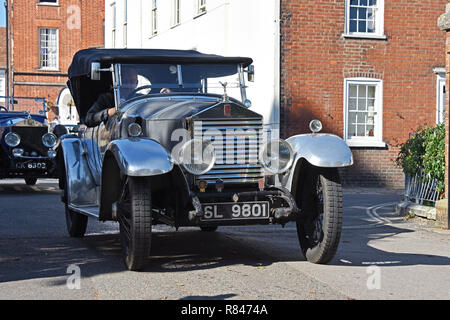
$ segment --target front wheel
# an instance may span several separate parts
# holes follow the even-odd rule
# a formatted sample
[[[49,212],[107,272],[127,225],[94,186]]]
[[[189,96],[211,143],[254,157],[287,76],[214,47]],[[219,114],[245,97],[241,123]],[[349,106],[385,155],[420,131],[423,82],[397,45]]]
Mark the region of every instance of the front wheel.
[[[342,189],[339,174],[336,168],[321,168],[308,166],[305,170],[302,181],[301,194],[296,197],[301,201],[302,215],[297,221],[297,231],[300,244],[303,254],[308,261],[319,264],[326,264],[333,258],[337,250],[339,244],[342,227],[343,206],[342,195]]]
[[[120,235],[122,247],[122,252],[123,260],[128,270],[137,271],[142,269],[145,265],[150,252],[151,243],[152,223],[151,187],[149,179],[141,178],[128,177],[123,190],[121,198],[118,203],[118,217],[120,228]]]

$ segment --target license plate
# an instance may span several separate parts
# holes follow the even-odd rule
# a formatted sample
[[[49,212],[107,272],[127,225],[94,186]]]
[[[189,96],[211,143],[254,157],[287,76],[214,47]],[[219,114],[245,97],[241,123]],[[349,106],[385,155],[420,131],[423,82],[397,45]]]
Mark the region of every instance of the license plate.
[[[19,169],[46,169],[46,163],[44,162],[19,162],[17,163],[16,164],[16,168]]]
[[[262,219],[269,218],[269,202],[244,202],[240,203],[217,203],[203,204],[202,206],[203,210],[203,214],[202,221],[220,220],[225,220],[258,219]]]

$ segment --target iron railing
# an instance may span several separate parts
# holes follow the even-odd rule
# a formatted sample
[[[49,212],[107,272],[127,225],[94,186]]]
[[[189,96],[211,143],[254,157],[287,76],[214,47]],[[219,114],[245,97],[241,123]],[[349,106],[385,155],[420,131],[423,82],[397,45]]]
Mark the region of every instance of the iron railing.
[[[421,168],[414,176],[405,175],[405,199],[408,201],[414,202],[418,204],[422,204],[435,205],[436,201],[440,200],[444,198],[444,191],[439,188],[439,181],[435,179],[431,179]]]

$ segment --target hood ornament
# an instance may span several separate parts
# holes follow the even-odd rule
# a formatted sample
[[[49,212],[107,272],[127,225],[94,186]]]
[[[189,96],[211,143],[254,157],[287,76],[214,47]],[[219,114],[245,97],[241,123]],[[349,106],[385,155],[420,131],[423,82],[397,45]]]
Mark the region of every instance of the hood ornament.
[[[223,87],[224,91],[222,99],[223,102],[225,102],[229,101],[229,98],[228,97],[226,88],[228,84],[227,82],[220,82],[219,80],[219,82]]]

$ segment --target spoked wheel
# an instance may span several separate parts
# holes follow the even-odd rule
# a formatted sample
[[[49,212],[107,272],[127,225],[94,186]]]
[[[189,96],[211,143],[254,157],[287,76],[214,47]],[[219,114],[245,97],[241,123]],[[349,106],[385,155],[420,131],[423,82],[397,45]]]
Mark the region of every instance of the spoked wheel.
[[[320,168],[309,166],[306,170],[303,181],[302,194],[297,196],[301,199],[302,215],[297,221],[297,231],[300,244],[303,254],[307,260],[314,263],[323,264],[328,263],[334,256],[337,250],[339,244],[342,227],[343,204],[342,199],[342,188],[338,172],[336,168]]]
[[[33,178],[27,177],[29,178],[24,178],[26,184],[30,186],[32,186],[36,184],[37,180],[37,178]]]
[[[151,191],[150,180],[143,178],[128,177],[126,182],[120,199],[118,203],[118,217],[120,228],[120,235],[122,247],[122,253],[124,262],[127,268],[134,271],[140,270],[145,266],[150,252],[151,244],[152,220]]]
[[[87,228],[88,218],[87,216],[76,212],[70,209],[68,205],[68,189],[66,179],[64,179],[64,185],[65,187],[63,191],[64,198],[63,199],[65,207],[66,224],[68,232],[71,237],[83,237],[85,234]]]

